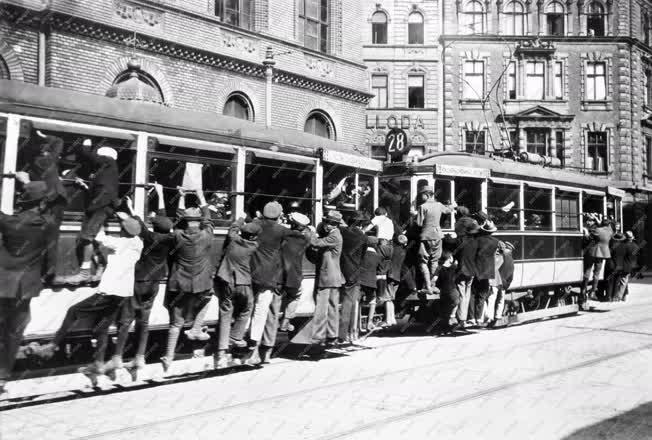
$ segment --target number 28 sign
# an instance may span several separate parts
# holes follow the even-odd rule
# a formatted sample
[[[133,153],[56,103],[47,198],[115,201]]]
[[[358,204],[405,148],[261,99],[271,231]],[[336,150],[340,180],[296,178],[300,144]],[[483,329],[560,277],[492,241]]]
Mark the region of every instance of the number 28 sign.
[[[404,130],[397,128],[393,128],[387,133],[385,141],[385,146],[386,152],[390,155],[392,159],[399,159],[405,154],[409,151],[410,147],[409,143],[409,139],[407,135]]]

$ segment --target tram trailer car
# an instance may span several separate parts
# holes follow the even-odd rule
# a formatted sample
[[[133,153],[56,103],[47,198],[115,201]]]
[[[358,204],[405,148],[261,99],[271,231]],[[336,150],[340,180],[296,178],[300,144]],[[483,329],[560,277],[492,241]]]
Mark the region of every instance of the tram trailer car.
[[[497,220],[498,238],[514,244],[515,272],[503,324],[578,312],[578,308],[568,288],[579,286],[582,280],[582,213],[599,211],[620,221],[622,190],[605,187],[601,180],[560,170],[462,153],[439,153],[396,163],[386,163],[341,152],[341,146],[332,141],[292,130],[266,129],[252,123],[218,115],[185,111],[23,84],[0,81],[0,88],[6,91],[0,99],[0,140],[4,145],[2,160],[3,176],[0,204],[5,213],[14,207],[14,173],[27,165],[20,149],[34,130],[61,137],[67,148],[88,138],[96,145],[112,146],[119,151],[118,162],[122,172],[121,195],[132,195],[138,215],[144,216],[151,210],[147,205],[147,185],[156,180],[166,187],[166,209],[174,215],[178,168],[181,163],[203,163],[205,192],[226,192],[233,215],[228,219],[215,219],[215,259],[219,259],[229,223],[236,215],[252,214],[268,200],[298,199],[310,211],[313,222],[319,222],[325,203],[325,194],[341,177],[370,188],[369,200],[362,200],[358,194],[350,205],[336,207],[342,210],[364,209],[370,212],[381,203],[382,189],[389,180],[397,183],[404,198],[400,211],[391,213],[406,225],[420,186],[432,185],[440,202],[454,201],[474,211],[484,210]],[[93,286],[75,288],[47,288],[32,303],[32,319],[25,333],[27,341],[51,339],[70,306],[96,292]],[[58,275],[64,275],[76,269],[76,237],[79,232],[83,194],[71,188],[73,196],[61,230],[58,253]],[[303,292],[298,310],[299,331],[293,337],[293,342],[308,342],[310,334],[310,318],[314,310],[314,267],[305,259]],[[162,281],[150,320],[151,330],[167,329],[168,315],[163,305],[165,285]],[[295,182],[298,187],[273,193],[259,189],[269,187],[272,175],[284,173],[283,182]],[[91,324],[80,323],[71,337],[89,340]],[[218,316],[217,299],[213,297],[206,324],[214,328]],[[441,219],[444,233],[452,233],[455,213]],[[117,233],[120,227],[115,223],[109,226],[109,233]],[[260,173],[260,179],[250,179],[252,173]],[[249,188],[258,181],[260,188]],[[409,313],[415,305],[408,302]]]

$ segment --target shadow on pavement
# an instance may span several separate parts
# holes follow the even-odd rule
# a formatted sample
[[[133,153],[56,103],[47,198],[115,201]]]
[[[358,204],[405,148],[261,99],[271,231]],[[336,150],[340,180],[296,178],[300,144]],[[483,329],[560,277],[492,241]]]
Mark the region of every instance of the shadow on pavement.
[[[652,435],[652,401],[638,406],[631,410],[580,429],[563,438],[563,440],[615,440],[619,439],[634,440],[650,439]]]

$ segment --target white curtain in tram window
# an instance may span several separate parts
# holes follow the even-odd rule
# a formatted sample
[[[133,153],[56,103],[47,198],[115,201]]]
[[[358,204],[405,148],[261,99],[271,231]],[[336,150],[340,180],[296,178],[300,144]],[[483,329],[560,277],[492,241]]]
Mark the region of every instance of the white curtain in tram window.
[[[198,163],[186,163],[185,168],[182,185],[183,188],[188,191],[193,191],[198,190],[203,191],[203,178],[202,173],[203,165]]]

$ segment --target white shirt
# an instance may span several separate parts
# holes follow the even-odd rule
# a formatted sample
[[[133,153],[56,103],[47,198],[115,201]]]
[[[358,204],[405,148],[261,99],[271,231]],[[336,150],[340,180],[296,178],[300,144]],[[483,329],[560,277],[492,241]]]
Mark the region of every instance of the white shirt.
[[[110,295],[125,297],[131,297],[134,293],[135,267],[136,263],[140,258],[143,247],[143,241],[138,237],[119,237],[102,235],[96,238],[108,250],[107,265],[98,287],[98,292]]]
[[[385,239],[390,241],[393,239],[394,231],[394,226],[393,221],[386,216],[375,216],[370,223],[378,229],[376,235],[378,239]]]

